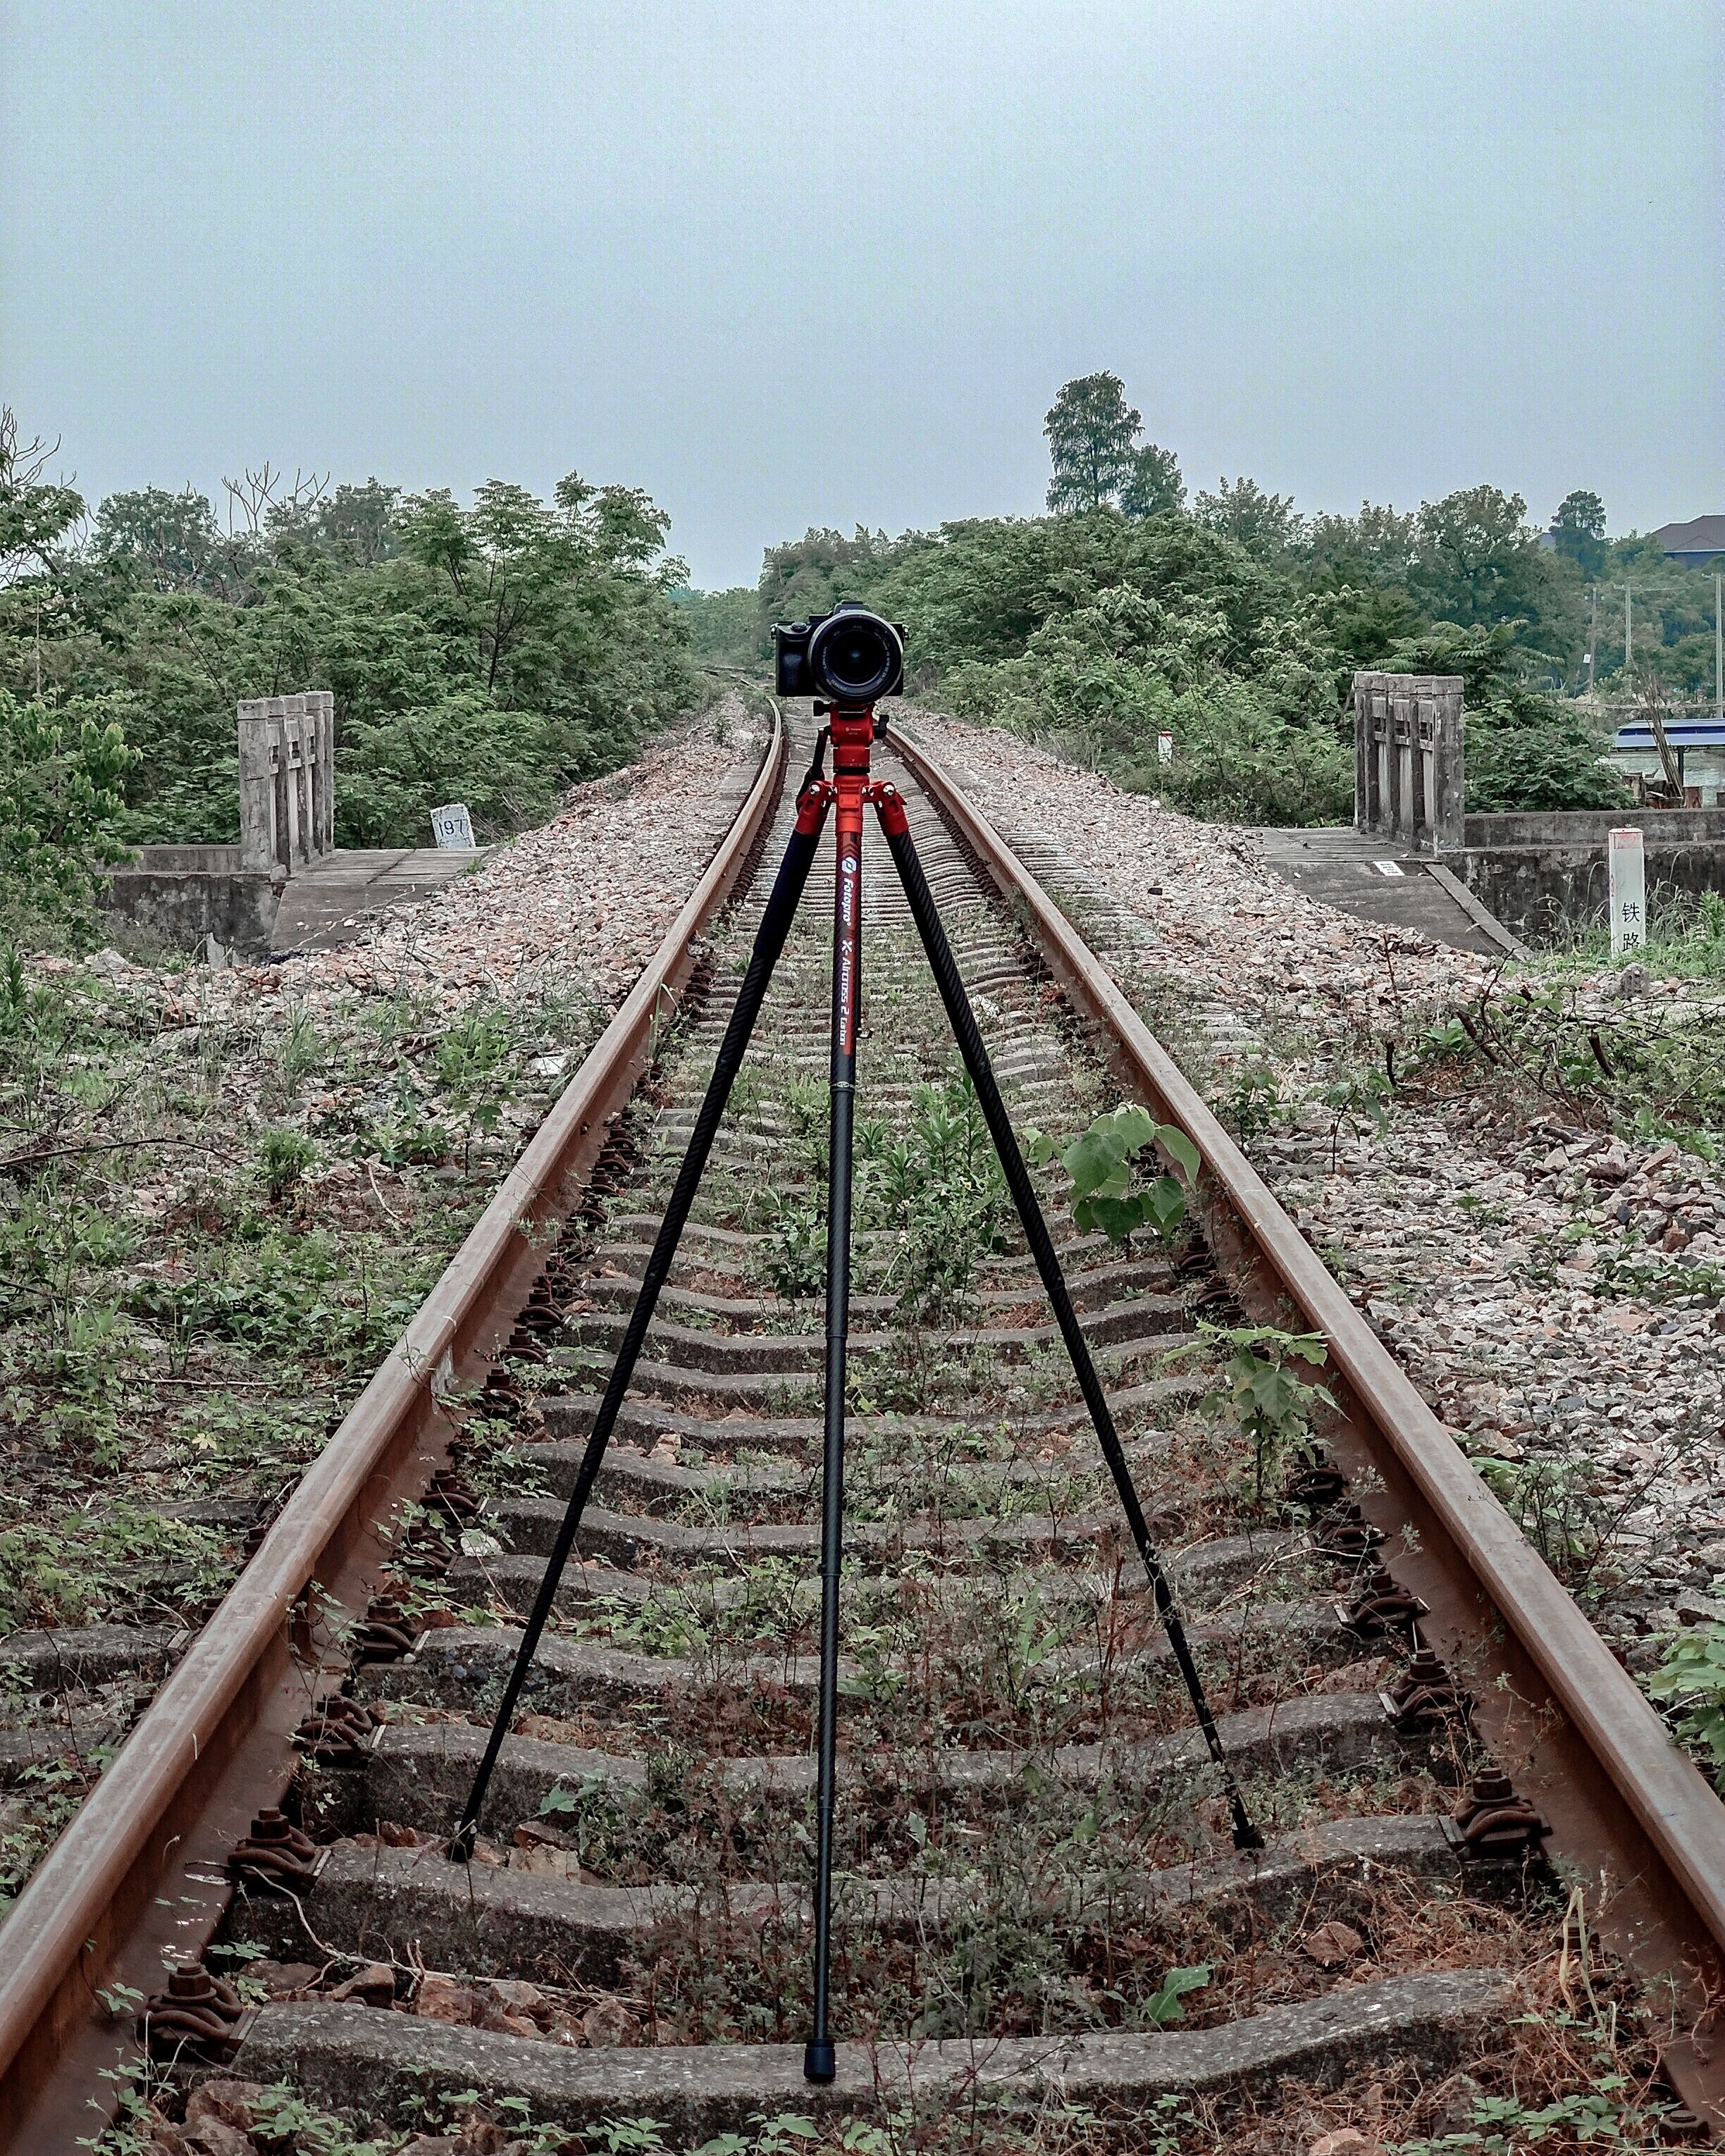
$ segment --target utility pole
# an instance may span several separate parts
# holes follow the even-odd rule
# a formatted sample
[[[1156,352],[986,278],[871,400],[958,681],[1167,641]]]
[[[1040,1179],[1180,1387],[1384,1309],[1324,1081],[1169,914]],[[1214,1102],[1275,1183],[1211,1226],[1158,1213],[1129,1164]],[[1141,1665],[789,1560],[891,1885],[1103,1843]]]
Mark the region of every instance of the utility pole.
[[[1591,589],[1591,618],[1587,658],[1588,671],[1587,696],[1592,701],[1595,690],[1598,630],[1598,611],[1599,588],[1596,581]]]
[[[1625,666],[1626,675],[1632,670],[1633,661],[1632,639],[1632,588],[1626,583],[1625,586]]]
[[[1725,574],[1716,571],[1716,715],[1721,724],[1725,724]]]

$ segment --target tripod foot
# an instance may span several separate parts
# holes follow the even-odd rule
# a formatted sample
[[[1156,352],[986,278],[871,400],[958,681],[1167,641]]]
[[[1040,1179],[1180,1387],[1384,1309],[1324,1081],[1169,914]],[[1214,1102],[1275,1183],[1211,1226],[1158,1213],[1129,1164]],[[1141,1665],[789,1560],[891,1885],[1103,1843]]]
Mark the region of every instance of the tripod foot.
[[[835,2080],[836,2066],[835,2045],[830,2041],[816,2041],[806,2044],[803,2070],[805,2080],[812,2083],[824,2085],[832,2083]]]

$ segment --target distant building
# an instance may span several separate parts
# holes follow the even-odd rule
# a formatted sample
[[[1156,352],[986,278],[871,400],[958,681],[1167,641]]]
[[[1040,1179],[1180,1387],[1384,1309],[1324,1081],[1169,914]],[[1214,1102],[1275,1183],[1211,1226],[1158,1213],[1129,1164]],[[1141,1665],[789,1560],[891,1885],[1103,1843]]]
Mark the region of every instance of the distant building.
[[[1666,555],[1692,567],[1700,567],[1725,557],[1725,515],[1712,515],[1661,526],[1651,535],[1661,545]]]
[[[1725,723],[1715,716],[1687,718],[1673,716],[1665,720],[1665,731],[1683,783],[1686,806],[1725,807]],[[1612,748],[1603,759],[1631,783],[1652,781],[1657,788],[1664,784],[1663,765],[1650,726],[1644,718],[1618,726]],[[1725,524],[1725,518],[1700,521]]]

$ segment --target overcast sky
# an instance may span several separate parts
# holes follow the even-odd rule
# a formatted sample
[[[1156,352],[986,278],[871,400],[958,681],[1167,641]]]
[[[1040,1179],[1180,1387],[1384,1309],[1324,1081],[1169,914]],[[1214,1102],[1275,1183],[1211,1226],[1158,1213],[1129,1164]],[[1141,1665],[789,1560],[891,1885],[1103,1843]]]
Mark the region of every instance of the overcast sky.
[[[1195,488],[1243,472],[1315,509],[1425,498],[1483,480],[1522,492],[1542,523],[1571,486],[1599,490],[1615,531],[1725,510],[1720,247],[1722,23],[1719,0],[0,0],[0,393],[51,436],[88,495],[147,483],[204,487],[259,459],[462,490],[493,475],[547,488],[565,470],[649,489],[701,585],[753,582],[763,546],[816,523],[906,527],[980,512],[1035,512],[1047,480],[1041,417],[1065,377],[1111,367]]]

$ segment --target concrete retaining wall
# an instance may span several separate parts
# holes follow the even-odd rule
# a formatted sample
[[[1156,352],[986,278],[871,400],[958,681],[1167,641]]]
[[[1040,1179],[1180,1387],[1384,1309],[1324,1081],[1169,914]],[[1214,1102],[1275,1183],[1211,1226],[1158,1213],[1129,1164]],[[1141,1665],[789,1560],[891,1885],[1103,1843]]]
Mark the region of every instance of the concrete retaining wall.
[[[1635,827],[1642,829],[1650,853],[1656,843],[1690,845],[1707,842],[1725,844],[1725,808],[1627,808],[1612,810],[1469,814],[1464,819],[1462,844],[1468,849],[1594,846],[1604,851],[1611,829]]]
[[[1609,829],[1687,815],[1725,824],[1717,811],[1651,811],[1638,814],[1468,818],[1470,839],[1477,824],[1600,824],[1599,835],[1580,842],[1470,846],[1445,858],[1445,863],[1502,924],[1526,942],[1548,942],[1604,920],[1609,896],[1604,838]],[[1649,833],[1645,848],[1646,883],[1650,903],[1676,895],[1725,891],[1725,827],[1717,837],[1697,832],[1686,842]]]
[[[197,950],[210,935],[243,957],[267,955],[286,878],[284,871],[260,872],[241,869],[239,846],[145,846],[136,850],[136,861],[112,871],[101,901],[105,911],[180,947]]]

